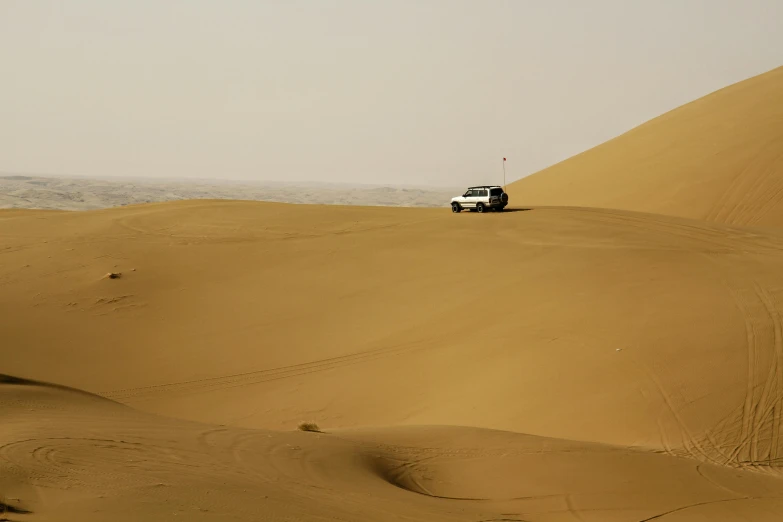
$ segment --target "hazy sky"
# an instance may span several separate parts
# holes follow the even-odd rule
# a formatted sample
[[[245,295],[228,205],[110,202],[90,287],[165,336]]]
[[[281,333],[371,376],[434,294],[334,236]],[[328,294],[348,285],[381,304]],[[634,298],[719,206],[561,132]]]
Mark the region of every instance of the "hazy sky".
[[[0,171],[111,176],[142,176],[459,185],[502,181],[502,156],[507,156],[508,180],[519,178],[597,144],[663,112],[719,88],[783,64],[782,0],[437,0],[61,0],[0,0]]]

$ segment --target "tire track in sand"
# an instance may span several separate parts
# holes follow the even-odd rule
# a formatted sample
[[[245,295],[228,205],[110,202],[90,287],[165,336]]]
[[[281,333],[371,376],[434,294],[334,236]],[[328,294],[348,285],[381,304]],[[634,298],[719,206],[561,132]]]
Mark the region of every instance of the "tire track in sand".
[[[578,208],[581,218],[588,218],[602,225],[618,226],[688,240],[688,250],[727,251],[771,252],[778,253],[783,249],[783,241],[779,236],[761,234],[755,231],[735,225],[730,225],[719,223],[702,223],[684,218],[680,218],[595,208]]]
[[[735,305],[741,314],[746,332],[747,365],[745,395],[742,408],[740,433],[738,442],[727,456],[726,465],[737,461],[740,452],[749,445],[753,424],[754,413],[756,406],[754,399],[755,387],[755,376],[757,369],[757,362],[759,358],[758,347],[758,333],[755,321],[751,321],[750,304],[745,301],[743,293],[724,281],[734,301]]]
[[[426,348],[428,340],[420,340],[395,346],[297,364],[213,377],[101,392],[97,393],[106,398],[121,402],[144,402],[160,396],[184,396],[264,383],[283,379],[287,379],[373,361],[387,357]]]
[[[774,351],[769,373],[767,378],[754,421],[753,454],[753,464],[765,459],[770,466],[776,458],[778,453],[776,445],[779,439],[781,408],[781,392],[783,392],[783,327],[781,323],[781,317],[775,305],[774,298],[763,288],[755,282],[755,289],[767,312],[772,323],[774,331]],[[767,456],[762,459],[758,454],[759,436],[764,426],[771,421],[770,432],[770,443]]]
[[[702,443],[693,433],[686,422],[679,413],[679,410],[673,400],[671,395],[663,385],[656,373],[645,364],[640,362],[639,365],[650,381],[654,384],[657,391],[679,430],[684,450],[695,459],[710,462],[716,464],[721,464],[704,447]],[[663,443],[663,437],[662,442],[668,453],[673,455],[677,454],[669,447],[669,443]]]
[[[716,451],[724,454],[725,460],[724,464],[736,467],[769,468],[780,463],[780,427],[783,407],[783,322],[773,292],[758,280],[730,276],[730,268],[712,256],[704,256],[719,268],[722,283],[726,287],[742,317],[746,332],[747,367],[745,396],[738,416],[739,432],[731,442],[731,425],[737,422],[736,417],[730,416],[707,433],[710,440],[715,441],[714,434],[723,439],[723,445],[714,444]],[[729,452],[723,453],[722,448],[727,448]]]

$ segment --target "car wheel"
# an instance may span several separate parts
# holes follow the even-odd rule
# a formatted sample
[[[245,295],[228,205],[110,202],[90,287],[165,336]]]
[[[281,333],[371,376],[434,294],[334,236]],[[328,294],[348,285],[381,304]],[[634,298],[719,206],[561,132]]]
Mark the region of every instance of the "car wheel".
[[[452,206],[452,212],[457,213],[461,212],[462,209],[459,204],[455,203],[453,203]]]
[[[476,211],[480,213],[483,213],[485,208],[484,204],[479,202],[476,206]]]

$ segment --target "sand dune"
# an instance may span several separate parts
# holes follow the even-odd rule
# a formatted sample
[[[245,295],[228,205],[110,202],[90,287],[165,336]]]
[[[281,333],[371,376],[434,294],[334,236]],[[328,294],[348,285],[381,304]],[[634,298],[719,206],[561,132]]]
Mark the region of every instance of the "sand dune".
[[[327,513],[350,521],[405,516],[419,520],[646,520],[671,510],[670,521],[720,513],[728,520],[742,520],[751,513],[771,520],[783,511],[777,492],[783,382],[781,308],[783,233],[632,212],[582,208],[541,208],[483,216],[429,209],[396,209],[208,201],[145,205],[90,212],[0,211],[0,279],[4,373],[58,383],[105,397],[88,399],[92,409],[75,419],[51,416],[61,406],[29,405],[40,388],[5,386],[12,399],[1,404],[15,420],[3,435],[5,445],[55,436],[66,439],[67,450],[40,450],[34,441],[7,459],[31,487],[16,498],[40,498],[30,510],[54,520],[69,519],[64,513],[129,513],[139,508],[165,520],[165,498],[197,518],[253,520],[263,512],[310,520]],[[199,460],[198,469],[179,477],[176,465],[135,469],[132,478],[114,469],[126,449],[105,450],[83,439],[126,440],[132,433],[145,463],[163,451],[168,459]],[[95,483],[40,481],[34,455],[65,452],[59,470],[66,478],[91,463],[119,482],[99,500]],[[232,441],[267,437],[312,450],[313,465],[263,444],[237,456]],[[198,445],[199,432],[226,432],[215,455]],[[328,434],[294,433],[298,421],[315,420]],[[221,491],[203,513],[194,510],[210,487]],[[46,396],[70,409],[72,400],[47,389]],[[270,473],[278,473],[272,485],[243,474]],[[253,502],[262,495],[276,499],[271,512]],[[156,482],[175,483],[178,489],[150,492]],[[365,444],[386,449],[367,461]],[[121,411],[132,425],[120,423],[105,410]],[[56,482],[63,495],[40,496]],[[351,497],[358,511],[340,508]]]
[[[783,517],[783,270],[783,207],[778,206],[782,68],[687,105],[601,147],[512,186],[512,211],[482,215],[431,209],[307,205],[211,200],[170,202],[82,212],[3,209],[0,218],[0,519],[17,521],[254,520],[625,522],[706,520],[777,521]],[[317,422],[320,431],[297,431],[301,421]]]
[[[514,201],[527,205],[558,205],[603,207],[660,213],[730,224],[783,226],[783,66],[713,93],[654,119],[610,141],[510,185],[508,190]]]
[[[16,379],[0,378],[0,409],[5,423],[0,439],[0,467],[6,512],[20,520],[289,520],[520,520],[651,520],[665,516],[673,521],[696,517],[744,517],[783,510],[780,478],[758,474],[738,474],[729,468],[707,464],[694,465],[687,460],[652,452],[469,428],[435,427],[347,430],[328,433],[287,433],[207,425],[152,416],[82,392]],[[756,520],[774,520],[764,515]]]

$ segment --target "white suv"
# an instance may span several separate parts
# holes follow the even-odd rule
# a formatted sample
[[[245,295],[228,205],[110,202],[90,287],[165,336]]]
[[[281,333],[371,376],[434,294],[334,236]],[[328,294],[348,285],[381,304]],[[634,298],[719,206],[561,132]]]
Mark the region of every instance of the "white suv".
[[[469,188],[462,196],[458,196],[451,199],[452,212],[458,213],[465,209],[482,213],[489,208],[499,212],[503,210],[508,204],[508,194],[499,186],[476,186]]]

